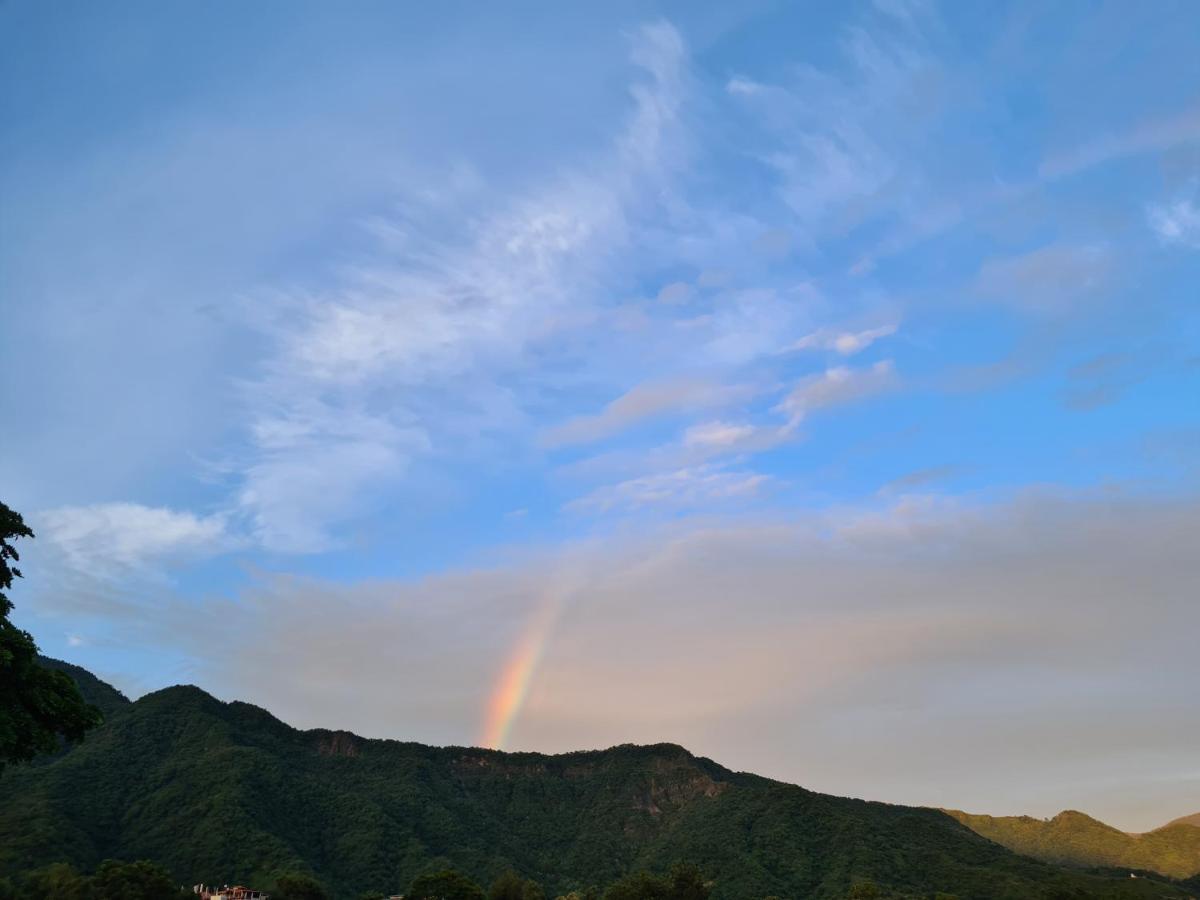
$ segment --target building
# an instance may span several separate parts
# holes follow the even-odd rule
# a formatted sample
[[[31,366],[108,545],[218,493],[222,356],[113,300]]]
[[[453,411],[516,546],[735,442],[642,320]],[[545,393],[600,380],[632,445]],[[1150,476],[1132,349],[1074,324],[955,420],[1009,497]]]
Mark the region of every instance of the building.
[[[201,900],[268,900],[268,893],[237,885],[232,886],[226,885],[219,888],[198,884],[193,887],[193,892]]]

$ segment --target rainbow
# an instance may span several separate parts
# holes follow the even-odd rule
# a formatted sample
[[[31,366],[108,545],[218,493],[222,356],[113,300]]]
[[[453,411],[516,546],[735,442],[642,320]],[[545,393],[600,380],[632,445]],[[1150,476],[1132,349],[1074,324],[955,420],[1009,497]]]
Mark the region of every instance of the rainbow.
[[[544,603],[527,624],[501,670],[489,697],[479,739],[480,746],[499,750],[504,748],[512,728],[520,712],[554,626],[559,616],[561,603],[555,594]]]

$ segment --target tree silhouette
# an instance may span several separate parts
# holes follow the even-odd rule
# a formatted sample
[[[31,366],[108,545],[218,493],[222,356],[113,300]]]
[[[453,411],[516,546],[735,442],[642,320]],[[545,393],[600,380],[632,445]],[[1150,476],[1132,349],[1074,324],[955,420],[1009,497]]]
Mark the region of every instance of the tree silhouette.
[[[414,880],[406,895],[409,900],[485,900],[484,892],[474,881],[459,872],[449,869],[419,876]]]
[[[13,607],[5,592],[11,588],[14,578],[23,577],[15,565],[20,559],[13,542],[18,538],[34,538],[32,530],[25,524],[20,514],[0,502],[0,771],[8,763],[28,761],[38,754],[55,751],[61,738],[73,742],[81,741],[85,732],[99,723],[102,717],[98,709],[85,703],[73,681],[64,673],[45,668],[37,664],[37,647],[31,635],[13,625],[8,617]]]

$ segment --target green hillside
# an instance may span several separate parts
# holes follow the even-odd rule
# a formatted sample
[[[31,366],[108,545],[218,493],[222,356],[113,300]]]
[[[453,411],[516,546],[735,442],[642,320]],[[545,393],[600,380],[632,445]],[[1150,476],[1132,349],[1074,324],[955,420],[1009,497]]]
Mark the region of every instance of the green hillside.
[[[1048,820],[1026,817],[994,817],[947,810],[949,814],[981,835],[1019,853],[1057,864],[1090,867],[1124,867],[1157,872],[1177,878],[1186,878],[1200,873],[1200,828],[1181,821],[1144,834],[1125,833],[1079,812],[1065,811]]]
[[[129,706],[131,701],[121,692],[82,667],[64,661],[38,655],[37,661],[39,665],[64,672],[75,682],[85,702],[97,707],[106,718],[113,714]]]
[[[606,884],[637,868],[664,871],[677,861],[696,863],[714,883],[713,898],[843,898],[856,881],[869,879],[889,889],[885,896],[929,896],[940,890],[962,898],[1183,897],[1186,892],[1163,882],[1071,872],[1016,855],[972,832],[941,812],[832,797],[727,769],[673,745],[633,746],[552,756],[363,739],[345,732],[294,730],[263,710],[244,703],[223,703],[194,687],[173,687],[113,708],[106,722],[68,753],[39,765],[11,767],[0,778],[0,877],[61,860],[90,871],[104,858],[148,859],[164,865],[178,881],[269,883],[282,870],[312,871],[339,897],[356,897],[365,890],[400,890],[422,871],[451,864],[485,884],[507,867],[543,883],[550,897],[584,885]]]

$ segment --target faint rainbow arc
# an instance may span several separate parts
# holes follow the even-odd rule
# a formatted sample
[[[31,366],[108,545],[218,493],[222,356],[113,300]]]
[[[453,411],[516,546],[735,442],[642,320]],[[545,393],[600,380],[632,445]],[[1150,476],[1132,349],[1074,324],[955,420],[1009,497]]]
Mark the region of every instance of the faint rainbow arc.
[[[512,728],[524,704],[530,685],[545,651],[547,643],[559,616],[562,604],[557,595],[552,595],[537,611],[526,626],[509,655],[492,689],[486,708],[479,741],[480,745],[494,749],[503,749]]]

